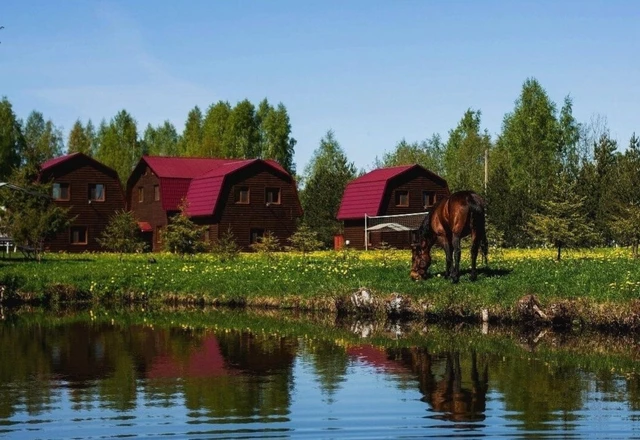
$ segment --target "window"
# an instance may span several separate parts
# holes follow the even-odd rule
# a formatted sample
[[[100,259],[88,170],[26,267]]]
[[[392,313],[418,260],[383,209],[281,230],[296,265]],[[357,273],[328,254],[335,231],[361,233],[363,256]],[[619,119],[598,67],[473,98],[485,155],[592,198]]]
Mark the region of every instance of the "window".
[[[395,194],[395,202],[396,206],[404,207],[408,207],[409,205],[409,194],[407,190],[397,190]]]
[[[235,203],[238,204],[249,204],[250,200],[250,195],[249,188],[247,187],[236,187],[235,192]]]
[[[160,190],[159,185],[154,185],[154,201],[159,201],[160,199]]]
[[[89,200],[94,201],[104,201],[105,199],[105,188],[103,184],[90,184],[89,187]]]
[[[60,201],[66,201],[70,200],[70,188],[68,183],[54,183],[52,189],[52,199]]]
[[[265,200],[267,205],[275,204],[279,204],[281,203],[280,198],[280,188],[266,188],[265,196]]]
[[[76,245],[86,245],[88,242],[87,226],[74,226],[70,228],[70,243]]]
[[[144,201],[144,188],[142,187],[138,187],[138,202],[141,203]]]
[[[431,207],[435,204],[436,200],[436,193],[432,191],[423,191],[423,207],[426,208]]]
[[[253,227],[250,231],[250,244],[258,243],[260,238],[261,239],[264,235],[264,229],[254,228]]]

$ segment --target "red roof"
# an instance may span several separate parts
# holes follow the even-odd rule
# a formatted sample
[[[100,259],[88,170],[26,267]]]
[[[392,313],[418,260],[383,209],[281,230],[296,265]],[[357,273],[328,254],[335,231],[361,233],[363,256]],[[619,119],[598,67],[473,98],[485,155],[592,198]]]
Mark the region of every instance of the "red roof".
[[[279,172],[291,177],[281,165],[272,160],[250,159],[229,159],[195,158],[150,156],[145,156],[140,160],[146,162],[159,179],[162,193],[162,206],[165,211],[177,211],[182,200],[186,198],[189,205],[188,216],[200,216],[213,215],[225,177],[251,164],[262,162]]]
[[[98,167],[102,169],[108,174],[110,174],[117,178],[117,172],[113,169],[94,159],[82,153],[77,152],[70,154],[57,157],[49,160],[45,162],[41,165],[40,171],[41,173],[49,170],[60,164],[64,163],[73,159],[79,159],[81,158],[92,163]]]
[[[444,181],[441,177],[417,164],[376,169],[350,182],[345,189],[339,210],[337,216],[337,220],[360,219],[364,218],[365,214],[371,216],[380,215],[381,203],[389,180],[417,167],[430,175],[437,180]]]
[[[79,155],[81,154],[79,153],[73,153],[66,155],[62,156],[51,159],[45,162],[41,165],[41,171],[43,171],[54,166],[58,164],[66,161]]]

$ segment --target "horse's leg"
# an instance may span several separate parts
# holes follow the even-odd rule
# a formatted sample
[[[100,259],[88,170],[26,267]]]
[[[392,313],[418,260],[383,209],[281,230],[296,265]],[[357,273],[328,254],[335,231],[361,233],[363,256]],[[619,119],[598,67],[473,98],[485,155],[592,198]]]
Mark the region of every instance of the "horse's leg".
[[[460,236],[457,234],[452,234],[451,246],[452,250],[453,264],[451,271],[451,281],[456,284],[459,280],[459,268],[461,252],[460,241]]]
[[[444,250],[446,259],[446,265],[445,278],[449,278],[451,276],[452,258],[452,248],[450,240],[447,239],[443,241],[443,246],[442,246]]]
[[[476,267],[477,261],[478,251],[480,247],[480,241],[479,235],[472,231],[471,261],[471,272],[470,277],[471,281],[475,281],[477,278],[477,274]]]

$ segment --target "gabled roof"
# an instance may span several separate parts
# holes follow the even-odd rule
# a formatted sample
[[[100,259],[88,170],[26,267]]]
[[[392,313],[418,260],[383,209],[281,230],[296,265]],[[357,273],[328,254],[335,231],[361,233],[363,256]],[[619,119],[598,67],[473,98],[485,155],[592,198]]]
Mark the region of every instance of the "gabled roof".
[[[47,161],[42,164],[40,170],[40,174],[49,171],[54,168],[61,164],[69,162],[73,160],[84,160],[93,164],[96,168],[100,168],[107,174],[112,175],[116,180],[118,177],[117,171],[111,168],[91,157],[79,152],[76,152],[51,159]]]
[[[364,218],[365,214],[371,216],[380,215],[380,210],[382,201],[387,185],[390,180],[416,168],[429,175],[432,179],[446,183],[443,178],[417,164],[376,169],[350,182],[345,189],[339,210],[337,216],[337,220],[360,219]]]
[[[272,160],[250,159],[227,159],[143,156],[136,168],[143,162],[149,166],[159,179],[162,191],[162,208],[167,211],[174,211],[179,209],[180,202],[186,197],[189,205],[188,216],[206,216],[214,213],[226,177],[252,164],[262,163],[289,179],[293,180],[289,173],[279,164]],[[134,183],[130,181],[128,186]]]

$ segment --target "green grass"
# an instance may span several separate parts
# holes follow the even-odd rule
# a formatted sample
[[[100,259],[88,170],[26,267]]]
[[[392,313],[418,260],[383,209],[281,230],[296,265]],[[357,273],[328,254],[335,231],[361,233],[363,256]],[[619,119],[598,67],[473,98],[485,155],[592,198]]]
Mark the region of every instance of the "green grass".
[[[577,304],[580,316],[594,312],[594,307],[613,315],[633,313],[634,301],[640,298],[640,262],[631,258],[627,250],[598,249],[565,252],[563,260],[556,263],[554,250],[513,250],[491,252],[489,269],[480,273],[478,281],[470,282],[468,274],[468,252],[463,250],[462,277],[455,286],[441,276],[444,266],[444,256],[440,250],[434,252],[434,263],[429,280],[416,282],[409,279],[410,251],[340,252],[318,252],[306,257],[293,253],[276,254],[270,259],[254,254],[243,254],[236,260],[224,262],[212,255],[204,254],[185,259],[168,254],[154,254],[157,263],[148,263],[149,255],[126,255],[122,260],[114,254],[48,255],[42,263],[9,259],[0,261],[0,285],[5,285],[4,300],[39,302],[87,300],[101,302],[193,302],[231,304],[235,303],[279,307],[301,307],[309,309],[334,309],[338,299],[348,306],[348,296],[361,287],[369,288],[381,303],[395,291],[410,300],[415,310],[436,314],[476,315],[485,307],[495,316],[513,315],[516,302],[525,295],[534,294],[543,305],[566,301]],[[595,316],[586,316],[587,321],[601,319]]]

